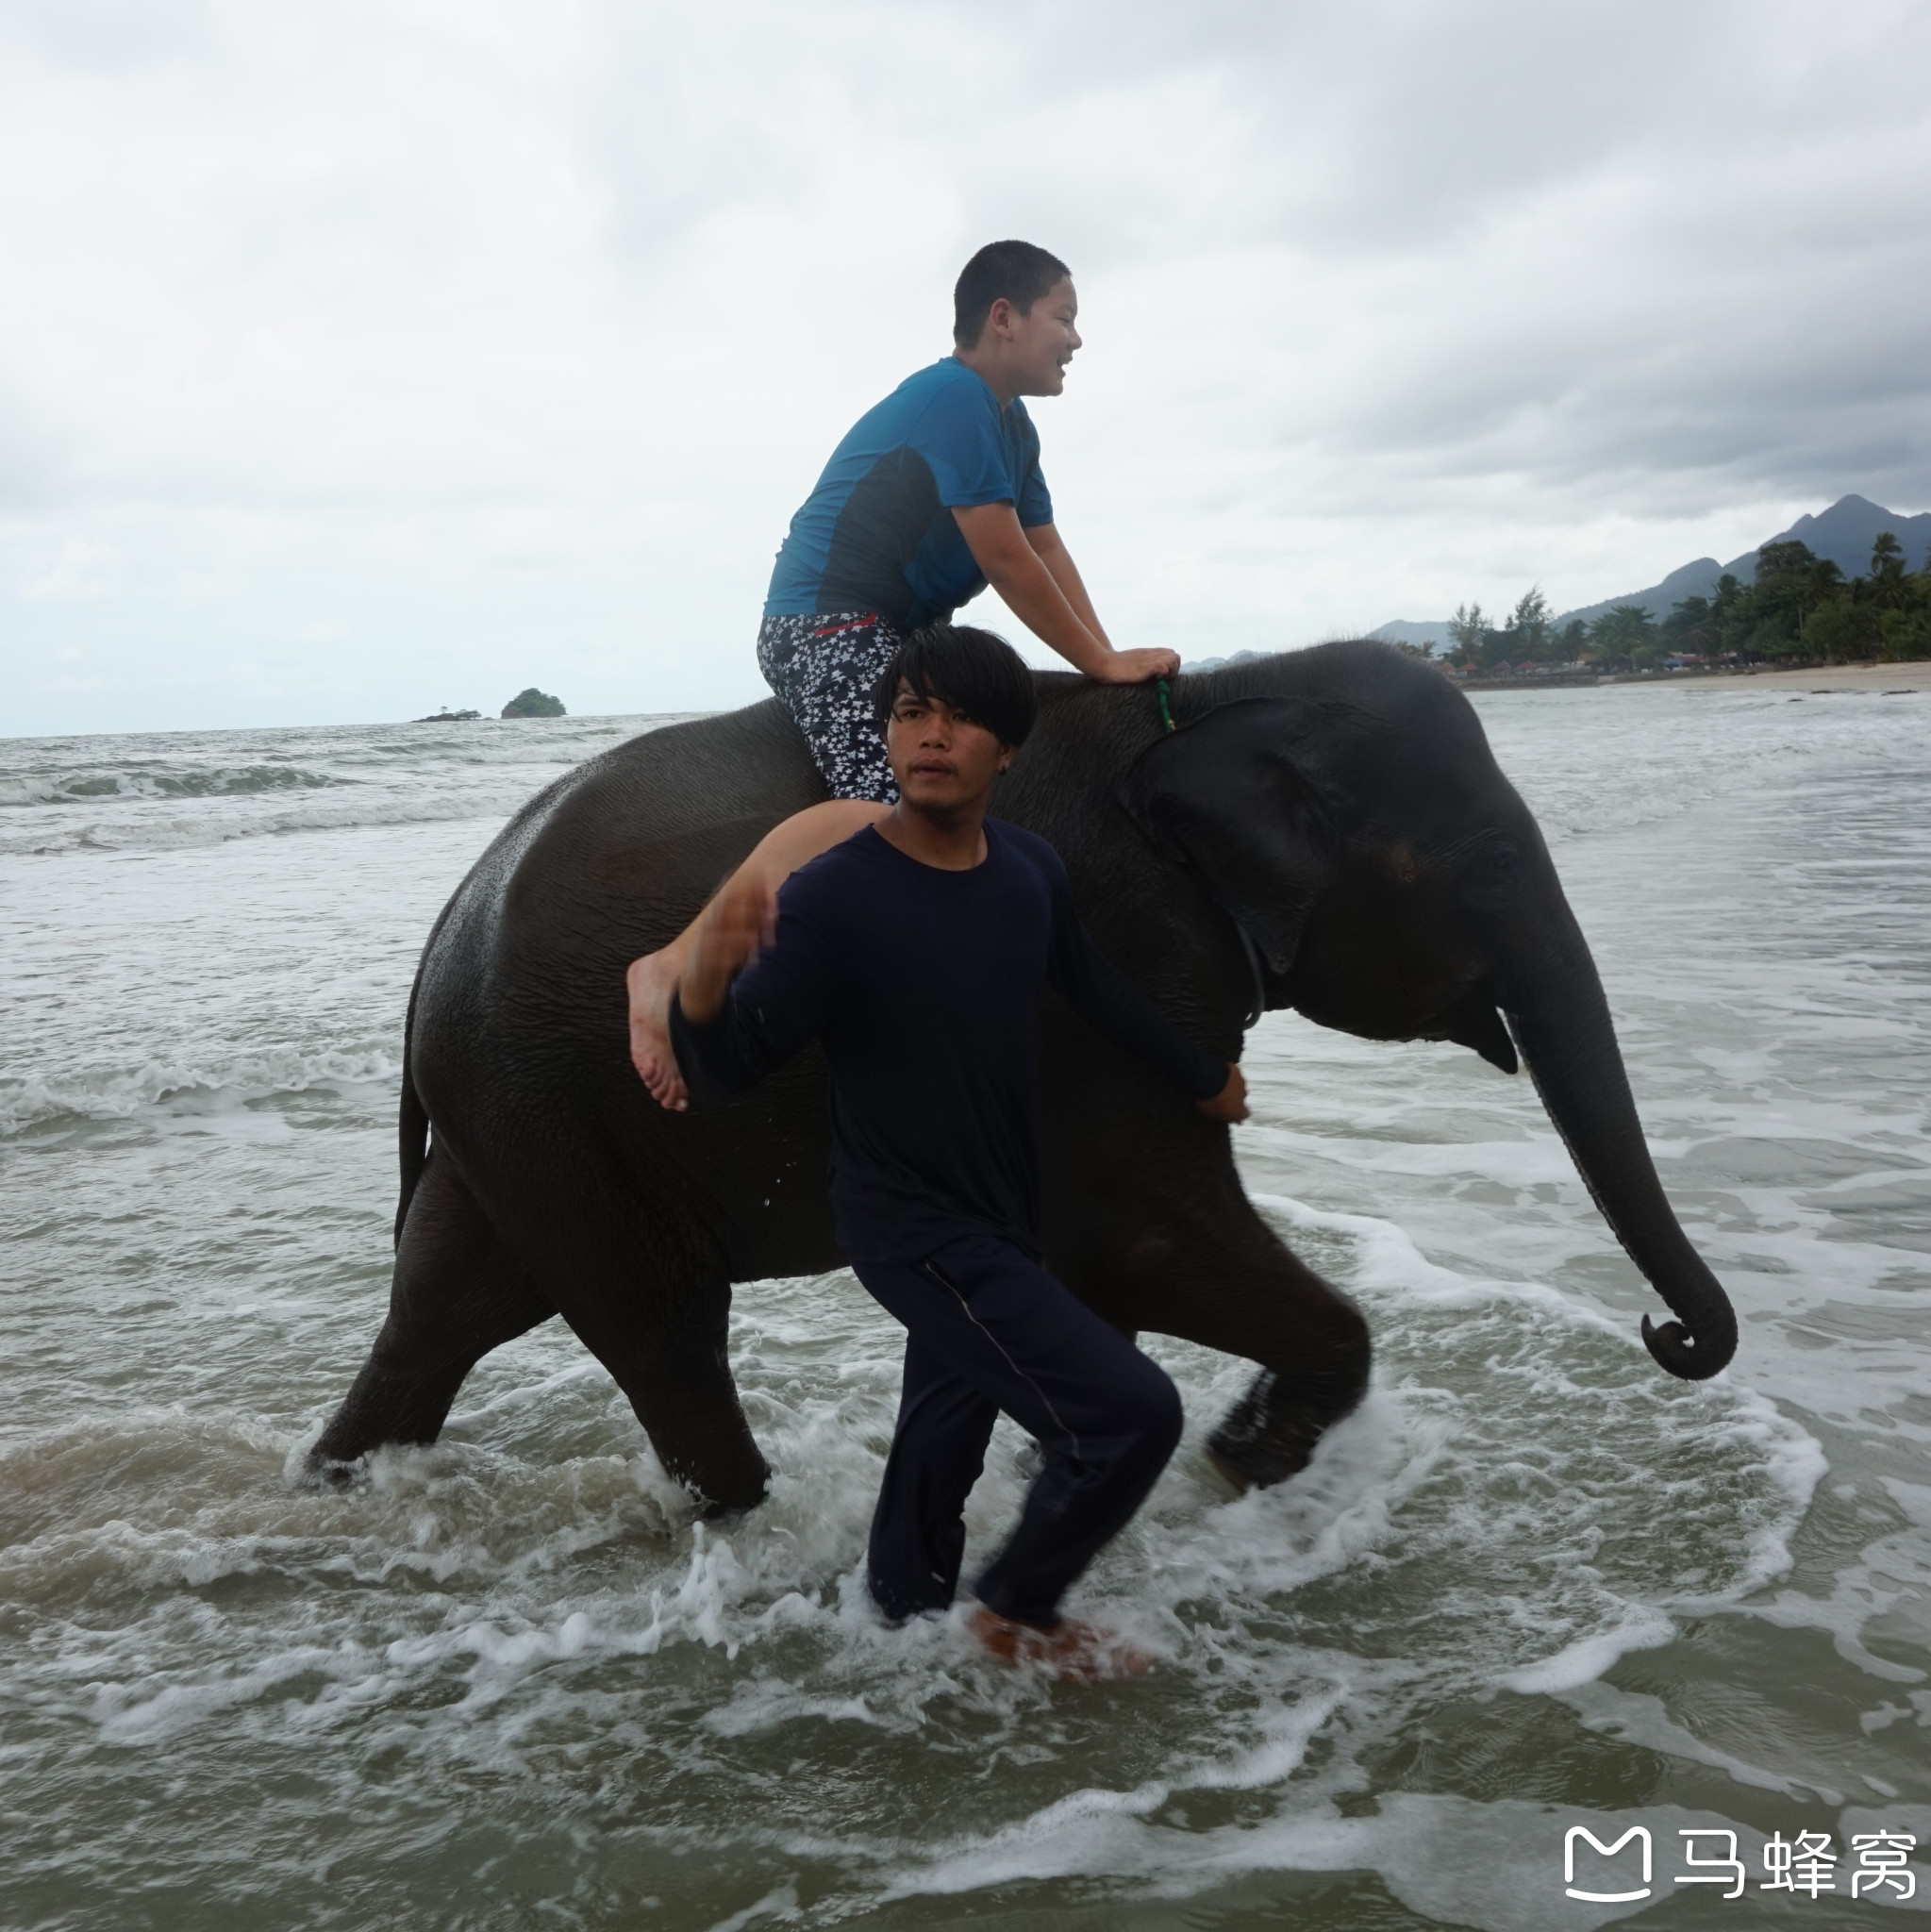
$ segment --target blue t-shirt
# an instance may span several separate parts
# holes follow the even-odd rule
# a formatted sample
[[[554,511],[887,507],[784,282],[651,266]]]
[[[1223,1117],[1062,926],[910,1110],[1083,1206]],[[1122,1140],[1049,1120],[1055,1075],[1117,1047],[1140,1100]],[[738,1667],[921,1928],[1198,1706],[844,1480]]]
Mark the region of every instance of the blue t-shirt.
[[[944,619],[987,585],[953,517],[952,509],[1010,501],[1024,527],[1053,522],[1051,499],[1040,469],[1040,440],[1022,401],[1003,408],[982,377],[951,357],[912,375],[856,424],[837,447],[809,497],[795,515],[776,560],[764,612],[768,616],[869,610],[904,629]]]

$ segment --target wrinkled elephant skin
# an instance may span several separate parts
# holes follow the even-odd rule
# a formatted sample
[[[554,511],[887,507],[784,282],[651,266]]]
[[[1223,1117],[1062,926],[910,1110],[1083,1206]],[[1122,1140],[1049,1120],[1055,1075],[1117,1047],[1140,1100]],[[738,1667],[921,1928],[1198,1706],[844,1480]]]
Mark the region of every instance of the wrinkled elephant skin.
[[[472,869],[433,929],[411,997],[400,1130],[403,1191],[391,1309],[370,1357],[314,1453],[318,1467],[339,1467],[380,1443],[433,1441],[467,1372],[489,1349],[560,1314],[623,1386],[665,1467],[714,1510],[755,1505],[769,1473],[741,1413],[725,1350],[732,1284],[838,1266],[826,1199],[827,1116],[823,1061],[809,1051],[739,1103],[674,1116],[652,1104],[627,1058],[624,966],[671,939],[773,823],[824,795],[800,738],[774,701],[634,738],[567,774],[526,806]],[[1002,786],[995,809],[1055,841],[1100,942],[1195,1039],[1231,1059],[1260,1004],[1376,1040],[1456,1040],[1509,1073],[1522,1053],[1597,1203],[1674,1316],[1644,1336],[1664,1368],[1690,1378],[1717,1374],[1736,1343],[1728,1301],[1681,1233],[1651,1165],[1593,965],[1533,819],[1495,765],[1474,711],[1440,675],[1383,644],[1327,644],[1175,681],[1171,736],[1149,691],[1042,675],[1040,725]],[[1210,1440],[1211,1457],[1237,1483],[1272,1484],[1304,1468],[1323,1432],[1359,1401],[1369,1374],[1370,1337],[1357,1307],[1288,1251],[1244,1197],[1227,1133],[1050,999],[1041,1022],[1043,1228],[1049,1265],[1122,1331],[1173,1334],[1256,1362],[1259,1374]]]

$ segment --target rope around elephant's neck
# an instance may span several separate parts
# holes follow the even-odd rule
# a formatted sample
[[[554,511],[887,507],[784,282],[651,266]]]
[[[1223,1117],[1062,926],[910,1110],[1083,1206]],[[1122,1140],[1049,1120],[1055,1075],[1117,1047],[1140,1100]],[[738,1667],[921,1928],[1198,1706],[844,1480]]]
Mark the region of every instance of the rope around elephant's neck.
[[[1248,1010],[1241,1024],[1243,1032],[1255,1025],[1265,1010],[1265,978],[1263,963],[1257,945],[1244,924],[1235,918],[1234,923],[1251,975],[1252,992]],[[1173,734],[1178,729],[1171,708],[1171,684],[1165,676],[1154,680],[1160,717],[1166,733]]]

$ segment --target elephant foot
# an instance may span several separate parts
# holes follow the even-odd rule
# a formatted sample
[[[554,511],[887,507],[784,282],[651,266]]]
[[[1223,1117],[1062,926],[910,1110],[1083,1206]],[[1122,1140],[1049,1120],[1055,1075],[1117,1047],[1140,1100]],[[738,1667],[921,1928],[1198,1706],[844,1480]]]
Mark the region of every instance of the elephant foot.
[[[683,1471],[673,1471],[692,1499],[697,1519],[709,1524],[733,1521],[762,1506],[768,1495],[772,1471],[759,1456],[754,1463],[742,1464],[734,1469],[710,1468],[701,1477]]]
[[[319,1444],[308,1451],[292,1479],[301,1487],[307,1490],[342,1491],[366,1481],[368,1474],[366,1462],[361,1457],[344,1458],[329,1454]]]
[[[729,1526],[741,1520],[763,1503],[766,1492],[761,1492],[748,1501],[729,1502],[713,1500],[693,1490],[691,1493],[695,1507],[695,1519],[707,1524]]]
[[[1213,1467],[1239,1491],[1274,1486],[1306,1469],[1323,1434],[1348,1410],[1337,1410],[1311,1403],[1278,1399],[1276,1377],[1265,1371],[1208,1439],[1206,1452]]]
[[[1204,1450],[1208,1464],[1224,1482],[1235,1496],[1245,1494],[1253,1485],[1236,1465],[1218,1451],[1211,1438]]]

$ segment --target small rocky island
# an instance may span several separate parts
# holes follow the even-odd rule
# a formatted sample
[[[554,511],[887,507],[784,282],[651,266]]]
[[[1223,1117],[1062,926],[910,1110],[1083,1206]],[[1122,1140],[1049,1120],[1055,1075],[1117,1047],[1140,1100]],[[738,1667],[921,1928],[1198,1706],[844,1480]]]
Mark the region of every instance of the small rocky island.
[[[504,706],[500,716],[505,719],[561,717],[567,715],[564,705],[557,697],[544,693],[535,687],[528,687]]]
[[[438,723],[463,722],[478,720],[481,714],[474,709],[450,710],[445,708],[436,713],[412,721],[422,723]]]

